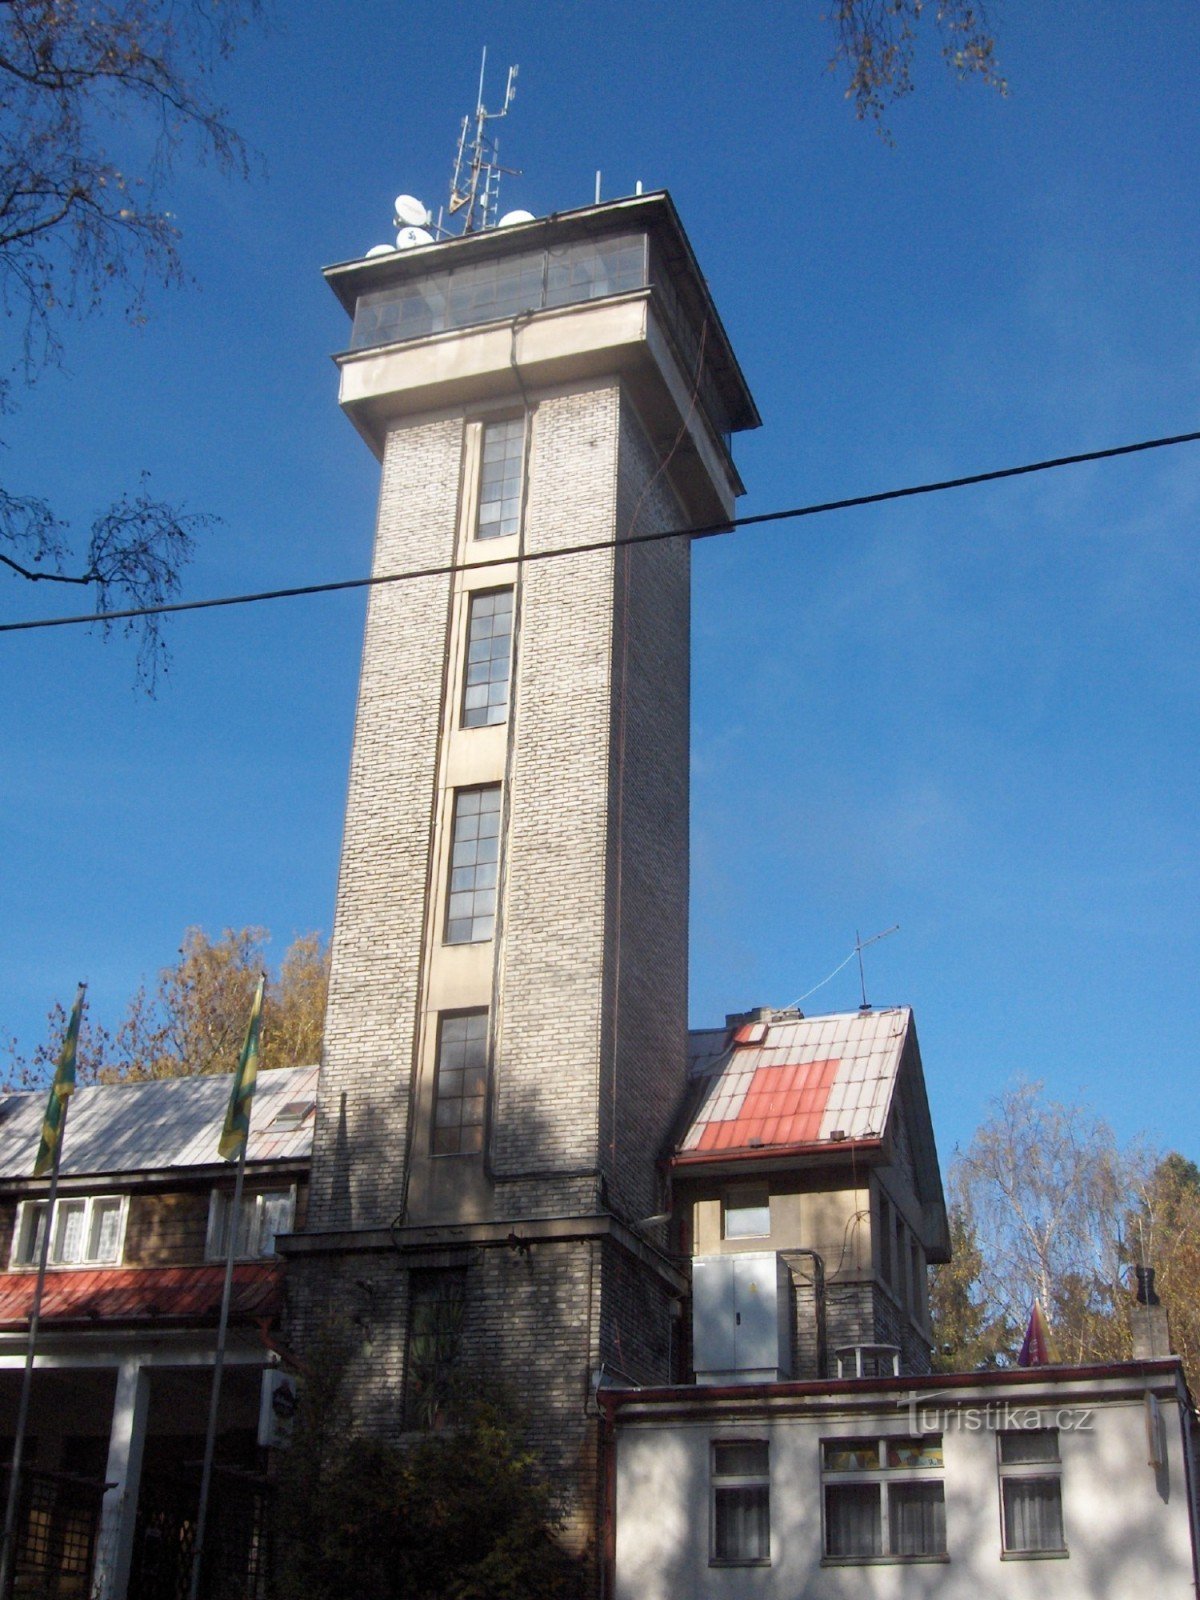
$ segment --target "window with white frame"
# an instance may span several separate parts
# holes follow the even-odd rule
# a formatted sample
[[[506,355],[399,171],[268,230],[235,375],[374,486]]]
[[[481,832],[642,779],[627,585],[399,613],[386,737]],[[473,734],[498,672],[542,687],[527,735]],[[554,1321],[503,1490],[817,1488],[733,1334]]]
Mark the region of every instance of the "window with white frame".
[[[295,1209],[295,1189],[288,1188],[242,1193],[234,1255],[241,1260],[275,1255],[276,1236],[292,1232]],[[209,1260],[224,1259],[227,1255],[230,1220],[233,1207],[233,1192],[214,1188],[211,1199],[206,1253]]]
[[[489,726],[505,723],[508,713],[513,613],[513,589],[508,588],[473,595],[470,600],[462,712],[462,726],[469,728]]]
[[[1062,1555],[1066,1553],[1061,1492],[1061,1462],[1057,1429],[1012,1429],[997,1433],[1002,1519],[1003,1551],[1006,1556]]]
[[[946,1542],[942,1436],[930,1435],[919,1438],[880,1437],[826,1440],[822,1442],[822,1472],[825,1560],[846,1562],[939,1559],[946,1556]]]
[[[521,417],[489,424],[483,426],[476,535],[477,540],[513,536],[519,529],[524,456],[524,422]]]
[[[726,1239],[765,1238],[770,1235],[771,1227],[769,1191],[765,1184],[731,1189],[725,1196],[723,1206],[723,1234]]]
[[[769,1447],[766,1440],[722,1440],[711,1442],[712,1517],[711,1526],[711,1562],[715,1564],[764,1564],[770,1561]]]
[[[62,1197],[55,1203],[49,1260],[53,1266],[118,1265],[122,1256],[127,1205],[125,1196]],[[23,1201],[18,1208],[11,1259],[13,1267],[35,1267],[39,1265],[46,1221],[47,1201]]]
[[[501,788],[496,784],[478,788],[462,789],[455,792],[445,938],[450,945],[487,940],[493,937],[495,922],[501,812]]]

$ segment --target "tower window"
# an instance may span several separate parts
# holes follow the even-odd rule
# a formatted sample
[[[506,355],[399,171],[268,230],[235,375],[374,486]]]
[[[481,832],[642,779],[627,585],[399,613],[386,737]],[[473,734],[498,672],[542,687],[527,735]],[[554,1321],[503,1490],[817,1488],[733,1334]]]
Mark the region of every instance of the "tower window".
[[[461,1349],[466,1297],[466,1269],[447,1268],[443,1269],[416,1269],[409,1274],[410,1295],[405,1405],[405,1423],[410,1428],[432,1429],[445,1419],[453,1405],[455,1384]]]
[[[483,431],[476,538],[483,539],[505,537],[516,534],[519,528],[524,448],[524,422],[521,417],[506,421],[486,424]]]
[[[460,790],[455,795],[447,917],[445,938],[447,943],[467,943],[490,939],[494,933],[500,826],[500,784]]]
[[[432,1152],[437,1155],[472,1154],[482,1151],[486,1093],[487,1037],[488,1016],[485,1009],[443,1016],[440,1023],[436,1071],[432,1144]]]
[[[504,723],[508,710],[513,611],[513,593],[512,588],[472,595],[470,605],[462,723],[464,727],[479,727]]]

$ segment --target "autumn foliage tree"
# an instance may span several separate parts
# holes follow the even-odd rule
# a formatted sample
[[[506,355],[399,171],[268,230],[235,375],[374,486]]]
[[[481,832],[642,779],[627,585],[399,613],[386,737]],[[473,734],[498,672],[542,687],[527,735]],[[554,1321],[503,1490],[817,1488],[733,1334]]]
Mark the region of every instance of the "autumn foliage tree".
[[[216,941],[196,927],[187,929],[177,962],[163,969],[154,987],[140,986],[114,1033],[86,1013],[79,1044],[79,1081],[108,1083],[233,1071],[242,1045],[258,974],[266,968],[269,934],[262,928],[227,929]],[[285,953],[276,978],[268,982],[264,1004],[261,1065],[265,1069],[316,1063],[320,1057],[328,979],[328,951],[318,934],[306,934],[295,939]],[[10,1082],[17,1087],[32,1087],[50,1073],[67,1020],[61,1005],[51,1014],[47,1041],[26,1058],[14,1052]]]

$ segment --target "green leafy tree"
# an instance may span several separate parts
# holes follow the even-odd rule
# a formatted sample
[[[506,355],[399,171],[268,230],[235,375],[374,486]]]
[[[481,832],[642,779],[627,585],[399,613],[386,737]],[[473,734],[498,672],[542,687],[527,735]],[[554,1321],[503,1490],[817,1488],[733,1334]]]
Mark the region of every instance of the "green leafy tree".
[[[247,22],[260,14],[260,0],[4,0],[0,7],[0,303],[21,334],[6,378],[0,379],[0,409],[12,404],[14,380],[27,383],[63,353],[64,323],[70,316],[114,304],[136,321],[143,317],[148,283],[183,281],[178,230],[164,202],[173,162],[186,149],[228,173],[246,175],[247,152],[215,96],[214,76]],[[152,494],[145,481],[97,515],[85,539],[77,541],[47,501],[24,486],[0,484],[0,565],[12,578],[84,587],[100,612],[161,603],[178,592],[180,570],[191,555],[195,538],[211,518],[183,512]],[[146,617],[126,626],[137,635],[140,680],[151,690],[164,657],[158,618]]]

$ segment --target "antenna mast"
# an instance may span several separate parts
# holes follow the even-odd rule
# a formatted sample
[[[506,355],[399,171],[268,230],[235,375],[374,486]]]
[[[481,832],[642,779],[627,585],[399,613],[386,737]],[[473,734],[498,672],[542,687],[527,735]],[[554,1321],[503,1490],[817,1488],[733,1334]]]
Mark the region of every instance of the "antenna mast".
[[[862,956],[863,950],[873,944],[899,931],[899,925],[895,925],[863,941],[856,929],[855,951],[858,961],[862,1001],[859,1009],[863,1012],[869,1011],[871,1007],[867,997],[865,979],[865,969]]]
[[[502,167],[498,162],[499,138],[488,133],[488,124],[506,116],[515,96],[515,85],[519,69],[515,64],[509,68],[503,105],[499,111],[488,112],[483,100],[487,53],[485,46],[482,56],[475,116],[464,116],[461,126],[448,207],[450,217],[462,212],[464,234],[494,226],[498,206],[501,174],[519,175],[519,170]]]

